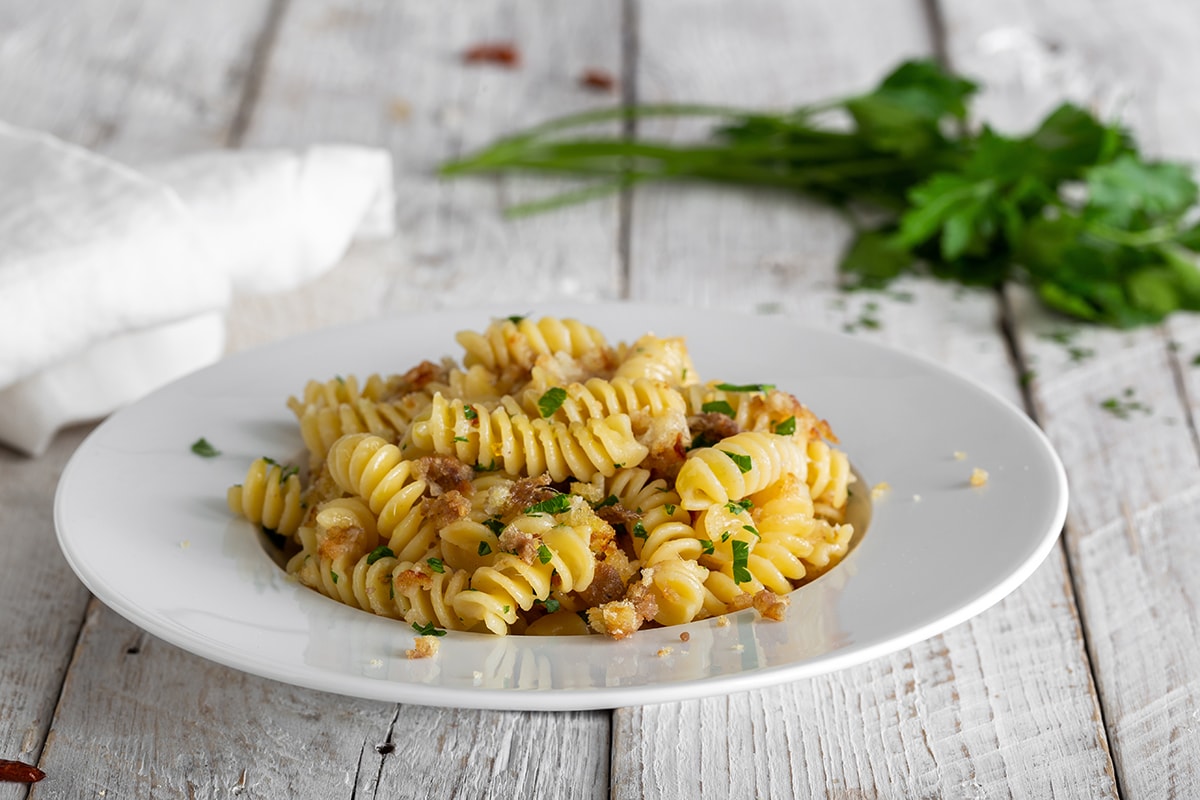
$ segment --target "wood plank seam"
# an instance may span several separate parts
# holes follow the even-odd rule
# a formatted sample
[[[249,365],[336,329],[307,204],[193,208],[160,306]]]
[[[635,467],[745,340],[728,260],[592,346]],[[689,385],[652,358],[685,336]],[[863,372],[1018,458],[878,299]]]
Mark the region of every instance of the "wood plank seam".
[[[240,97],[225,140],[226,146],[236,148],[240,146],[251,123],[278,34],[291,0],[271,0],[266,13],[262,27],[255,41],[242,85]]]

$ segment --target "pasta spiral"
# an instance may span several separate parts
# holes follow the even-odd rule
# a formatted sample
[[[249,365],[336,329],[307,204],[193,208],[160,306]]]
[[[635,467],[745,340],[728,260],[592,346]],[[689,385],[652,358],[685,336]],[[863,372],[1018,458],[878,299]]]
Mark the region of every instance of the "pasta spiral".
[[[259,458],[252,463],[242,483],[231,487],[227,492],[227,504],[232,512],[281,535],[289,536],[296,533],[304,517],[301,482],[295,468],[286,468],[269,459]]]
[[[682,338],[660,338],[651,334],[646,334],[638,339],[630,346],[621,348],[618,352],[620,361],[613,378],[636,379],[640,378],[662,381],[672,386],[683,386],[699,379]]]
[[[457,400],[449,401],[437,393],[427,413],[411,425],[409,440],[419,451],[453,456],[463,462],[485,469],[500,469],[511,475],[548,473],[553,481],[563,481],[570,477],[587,482],[596,472],[611,476],[618,466],[633,466],[642,461],[650,451],[634,437],[630,418],[623,414],[569,424],[515,414],[502,407],[490,411],[481,404],[470,405]]]
[[[769,433],[747,431],[723,439],[713,446],[691,451],[677,475],[676,484],[684,509],[699,510],[714,504],[719,505],[732,500],[739,500],[770,485],[785,474],[805,474],[807,457],[804,447],[787,437]]]
[[[527,372],[532,369],[538,356],[564,354],[577,360],[594,353],[602,353],[608,349],[604,337],[599,330],[576,320],[545,317],[535,322],[527,318],[495,320],[484,332],[462,331],[455,337],[466,352],[463,362],[466,367],[480,365],[497,374],[512,368]]]
[[[464,619],[481,621],[492,633],[503,634],[517,621],[517,610],[530,610],[535,601],[543,601],[550,597],[552,588],[565,593],[586,589],[593,579],[595,572],[595,559],[589,548],[589,535],[587,531],[559,522],[551,515],[522,515],[509,524],[514,531],[541,541],[537,556],[528,561],[512,553],[500,553],[491,566],[484,566],[475,571],[470,582],[470,590],[456,595],[453,608]]]

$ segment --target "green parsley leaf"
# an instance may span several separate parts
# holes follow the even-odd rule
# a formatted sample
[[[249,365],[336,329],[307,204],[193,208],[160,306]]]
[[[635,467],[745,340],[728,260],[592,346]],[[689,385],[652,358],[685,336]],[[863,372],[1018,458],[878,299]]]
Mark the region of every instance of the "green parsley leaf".
[[[506,526],[504,522],[498,518],[495,517],[491,517],[483,521],[484,525],[497,536],[501,534]]]
[[[445,568],[441,559],[435,557],[431,557],[426,560],[431,569],[436,573],[441,574],[445,574]]]
[[[736,501],[730,501],[725,504],[725,507],[730,513],[737,514],[748,511],[753,507],[753,501],[748,498]]]
[[[452,441],[459,442],[469,442],[469,438],[464,436],[454,436]]]
[[[547,598],[542,604],[548,613],[554,613],[560,610],[561,605],[559,600],[555,598]]]
[[[527,318],[527,315],[511,315],[505,318],[510,322],[514,324],[518,324]]]
[[[722,450],[721,452],[727,455],[736,465],[741,473],[745,474],[753,468],[753,465],[751,456],[738,454]]]
[[[752,576],[748,568],[748,559],[750,550],[750,546],[748,542],[738,540],[734,540],[731,545],[733,555],[732,568],[733,578],[736,583],[742,583],[752,581]]]
[[[467,420],[474,420],[478,418],[478,412],[474,408],[469,405],[464,404],[463,408],[463,412],[464,416]]]
[[[547,418],[553,415],[562,405],[568,396],[567,391],[561,387],[552,387],[542,394],[537,403],[540,414],[543,418]]]
[[[749,532],[759,539],[763,538],[762,537],[758,530],[754,527],[750,525],[744,525],[743,529]]]
[[[208,442],[206,438],[201,437],[191,445],[191,451],[197,455],[206,458],[213,458],[222,454]]]
[[[738,393],[751,392],[769,392],[775,388],[774,384],[759,383],[751,384],[742,384],[718,383],[715,388],[721,391]]]
[[[382,558],[394,558],[395,554],[388,546],[380,546],[372,550],[366,559],[366,564],[371,565]]]
[[[669,503],[664,505],[664,509],[669,516],[674,516],[677,508],[677,506]]]
[[[336,585],[338,583],[339,579],[337,572],[331,569],[330,572],[332,583]]]
[[[485,465],[477,463],[472,467],[474,471],[478,473],[495,471],[499,468],[495,458],[489,464]]]
[[[593,510],[599,510],[603,508],[615,505],[619,502],[618,498],[614,495],[610,494],[601,501],[593,506]]]
[[[772,431],[779,435],[789,436],[794,435],[796,427],[796,419],[794,415],[773,425]]]
[[[416,622],[412,622],[412,627],[417,634],[424,636],[430,635],[440,637],[446,635],[447,631],[436,627],[433,622],[426,623],[422,625]]]
[[[571,508],[571,495],[567,494],[557,494],[547,499],[534,504],[526,508],[523,513],[528,515],[537,514],[556,514],[565,512]]]
[[[700,539],[699,542],[702,548],[702,552],[705,554],[710,555],[714,554],[715,550],[715,545],[713,541],[708,539]]]
[[[553,559],[553,553],[544,543],[538,547],[537,553],[539,562],[542,564],[547,564]]]
[[[635,522],[632,528],[632,535],[635,537],[643,540],[648,538],[648,533],[641,520]]]
[[[700,410],[704,413],[720,413],[732,418],[735,416],[735,412],[731,405],[726,400],[716,400],[703,403]]]
[[[486,541],[480,541],[477,550],[477,554],[480,556],[485,556],[491,554],[492,550],[490,544]]]

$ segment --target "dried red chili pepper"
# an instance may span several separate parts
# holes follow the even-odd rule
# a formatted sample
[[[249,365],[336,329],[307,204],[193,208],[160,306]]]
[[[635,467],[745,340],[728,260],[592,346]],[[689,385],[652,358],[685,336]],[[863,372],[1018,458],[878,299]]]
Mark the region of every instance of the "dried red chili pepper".
[[[580,77],[580,84],[587,88],[594,89],[600,91],[612,91],[616,85],[616,80],[611,74],[603,70],[596,68],[589,68],[584,71]]]
[[[478,63],[483,62],[496,64],[509,67],[517,67],[520,62],[520,54],[515,45],[507,42],[490,42],[474,45],[466,50],[463,57],[467,63]]]
[[[19,761],[0,759],[0,781],[11,782],[33,783],[41,780],[45,777],[45,773],[36,767]]]

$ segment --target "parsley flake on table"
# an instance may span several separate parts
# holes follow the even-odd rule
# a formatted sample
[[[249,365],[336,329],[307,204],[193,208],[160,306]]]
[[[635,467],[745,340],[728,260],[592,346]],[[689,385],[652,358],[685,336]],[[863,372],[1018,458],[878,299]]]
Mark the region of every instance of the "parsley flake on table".
[[[211,458],[221,455],[220,451],[214,448],[212,444],[208,442],[206,438],[201,437],[191,445],[190,451],[199,456],[206,458]]]

